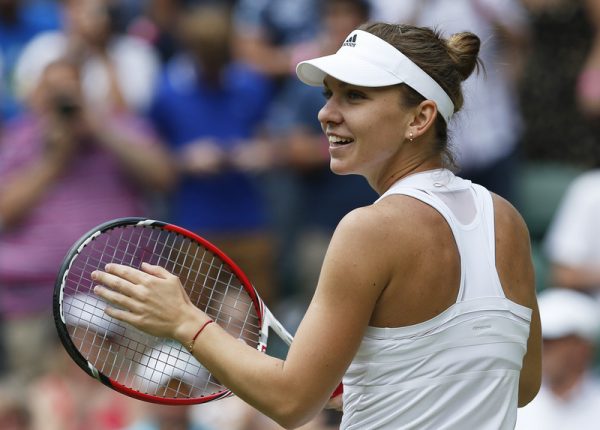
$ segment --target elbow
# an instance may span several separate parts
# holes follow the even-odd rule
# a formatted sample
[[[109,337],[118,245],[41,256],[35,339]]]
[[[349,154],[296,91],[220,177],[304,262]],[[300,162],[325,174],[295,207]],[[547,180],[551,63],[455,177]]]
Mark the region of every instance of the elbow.
[[[151,178],[147,181],[154,191],[161,193],[166,193],[172,190],[175,186],[178,180],[175,168],[169,164],[164,164],[152,172],[153,174]]]
[[[287,430],[296,429],[309,422],[311,419],[306,417],[301,414],[291,412],[289,413],[282,412],[270,417],[282,427]]]
[[[520,408],[525,406],[531,402],[537,395],[540,389],[541,385],[541,372],[540,372],[526,384],[524,384],[520,387],[518,397],[518,407]]]
[[[292,394],[280,402],[276,409],[270,414],[271,418],[275,421],[282,427],[286,429],[295,429],[307,423],[317,415],[322,408],[310,405],[313,402],[304,402],[297,398]]]
[[[176,183],[176,179],[175,175],[170,172],[165,172],[155,179],[155,186],[156,190],[162,193],[165,193],[170,191],[174,188]]]
[[[531,402],[537,395],[539,391],[540,387],[539,384],[538,386],[532,389],[531,389],[519,394],[518,405],[519,409],[525,406]]]

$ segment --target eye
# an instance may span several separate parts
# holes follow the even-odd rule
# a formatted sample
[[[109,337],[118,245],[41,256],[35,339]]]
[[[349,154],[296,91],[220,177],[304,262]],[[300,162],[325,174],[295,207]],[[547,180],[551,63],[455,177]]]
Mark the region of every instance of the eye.
[[[346,95],[348,99],[352,101],[356,101],[361,100],[366,98],[365,94],[362,93],[362,92],[355,90],[351,89],[347,91]]]
[[[329,100],[330,99],[332,95],[332,91],[326,88],[322,91],[322,93],[323,97],[327,100]]]

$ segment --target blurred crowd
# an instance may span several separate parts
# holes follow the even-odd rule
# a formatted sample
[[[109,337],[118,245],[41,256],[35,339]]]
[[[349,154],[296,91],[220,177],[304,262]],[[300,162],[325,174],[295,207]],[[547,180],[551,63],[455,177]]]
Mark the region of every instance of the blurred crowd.
[[[449,125],[458,173],[507,198],[520,209],[530,229],[544,335],[544,380],[541,395],[520,412],[518,428],[593,428],[600,418],[600,388],[596,350],[600,334],[600,0],[0,0],[0,430],[271,430],[279,427],[235,398],[195,407],[152,407],[109,390],[77,369],[58,344],[52,319],[52,293],[57,270],[72,243],[91,228],[114,217],[137,216],[160,219],[199,233],[225,251],[248,275],[269,307],[293,331],[307,306],[329,238],[341,217],[353,208],[372,203],[377,197],[361,177],[337,177],[329,171],[327,145],[316,116],[324,101],[321,90],[300,84],[294,71],[297,61],[335,52],[350,31],[368,19],[437,27],[445,36],[468,29],[482,39],[480,72],[465,82],[465,108]],[[325,430],[337,428],[340,414],[326,411],[304,429]]]

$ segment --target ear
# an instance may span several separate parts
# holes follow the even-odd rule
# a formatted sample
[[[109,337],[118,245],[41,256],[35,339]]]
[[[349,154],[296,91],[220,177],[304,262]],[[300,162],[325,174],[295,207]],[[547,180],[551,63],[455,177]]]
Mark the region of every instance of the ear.
[[[425,134],[434,124],[437,117],[437,107],[434,101],[428,100],[424,100],[414,109],[414,116],[406,132],[408,140],[410,134],[413,138],[417,138]]]

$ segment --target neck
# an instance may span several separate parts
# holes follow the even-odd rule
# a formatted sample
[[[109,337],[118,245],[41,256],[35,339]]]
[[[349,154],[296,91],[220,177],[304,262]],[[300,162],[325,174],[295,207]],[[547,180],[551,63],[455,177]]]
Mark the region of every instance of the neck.
[[[415,159],[403,164],[403,165],[392,170],[391,173],[381,176],[377,182],[371,184],[372,188],[380,195],[389,189],[393,184],[406,177],[413,174],[430,170],[439,169],[444,167],[440,157],[437,156],[424,159]]]

